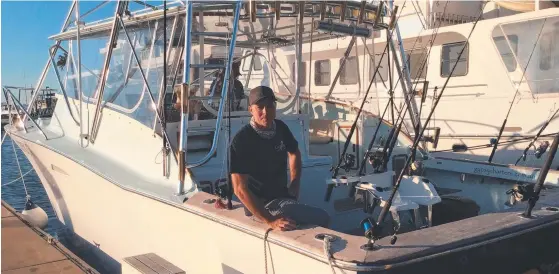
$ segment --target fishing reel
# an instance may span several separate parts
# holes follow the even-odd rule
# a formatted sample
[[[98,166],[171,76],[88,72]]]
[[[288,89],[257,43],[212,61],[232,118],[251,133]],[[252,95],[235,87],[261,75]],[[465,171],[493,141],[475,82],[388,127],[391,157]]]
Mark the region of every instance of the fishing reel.
[[[548,141],[545,141],[541,143],[539,147],[535,150],[535,154],[534,154],[537,159],[540,159],[542,155],[546,152],[550,145]]]
[[[411,163],[410,167],[410,171],[411,175],[419,175],[423,174],[424,170],[424,165],[422,161],[418,160],[417,160],[412,163]]]
[[[377,151],[369,153],[368,157],[369,161],[369,162],[375,171],[378,171],[383,165],[386,153],[382,153],[384,152],[380,150],[377,150]]]
[[[356,159],[355,155],[351,154],[345,154],[343,160],[343,164],[339,167],[341,168],[347,172],[349,172],[354,165],[355,165]]]
[[[529,200],[535,194],[534,191],[534,184],[525,184],[521,185],[516,185],[511,189],[506,192],[507,195],[511,195],[509,200],[506,204],[507,206],[511,206],[517,203],[518,202],[524,202]]]
[[[381,228],[377,226],[375,222],[369,218],[365,218],[360,222],[360,226],[364,231],[364,236],[368,239],[368,243],[365,244],[361,246],[362,249],[367,250],[374,250],[375,248],[374,242],[378,239],[380,238],[380,234]]]
[[[375,246],[374,244],[376,240],[380,239],[382,236],[382,226],[376,223],[370,218],[365,218],[360,222],[360,226],[364,231],[364,236],[368,239],[368,243],[361,246],[362,249],[367,250],[374,250]],[[393,216],[395,225],[394,228],[394,232],[391,237],[390,244],[393,245],[396,243],[397,239],[396,233],[399,231],[400,226],[399,217],[394,218]]]

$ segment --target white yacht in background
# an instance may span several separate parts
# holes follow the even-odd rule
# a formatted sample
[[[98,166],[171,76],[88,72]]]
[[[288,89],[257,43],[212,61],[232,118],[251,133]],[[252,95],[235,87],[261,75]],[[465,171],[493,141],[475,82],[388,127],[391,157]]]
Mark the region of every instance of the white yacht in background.
[[[512,75],[504,71],[507,62],[491,40],[512,24],[521,24],[511,32],[524,38],[523,23],[542,26],[545,31],[556,29],[558,9],[545,9],[481,21],[485,10],[471,8],[472,19],[438,14],[441,3],[433,1],[418,10],[423,12],[425,29],[414,23],[416,16],[397,13],[417,8],[415,2],[342,1],[336,2],[177,1],[154,7],[142,2],[106,1],[88,11],[79,8],[81,2],[73,1],[60,32],[50,37],[55,44],[44,52],[47,63],[35,89],[40,89],[50,69],[55,73],[60,89],[52,118],[30,119],[38,91],[27,109],[18,104],[24,122],[6,126],[6,131],[29,159],[44,186],[59,220],[93,248],[95,254],[104,259],[107,272],[124,272],[146,258],[160,258],[188,273],[399,273],[414,271],[445,273],[459,265],[461,271],[521,271],[558,261],[550,250],[558,245],[559,207],[557,174],[552,170],[559,137],[554,140],[537,169],[525,168],[531,177],[525,180],[487,178],[483,184],[460,176],[464,171],[428,166],[441,160],[430,153],[431,148],[418,146],[425,128],[441,127],[439,136],[431,134],[433,142],[458,129],[447,125],[454,117],[471,118],[444,109],[455,103],[454,108],[475,104],[462,88],[463,80],[427,79],[439,70],[446,76],[447,66],[463,73],[466,57],[468,75],[484,84],[482,93],[510,90],[511,82],[519,81],[522,92],[533,92],[530,83],[516,78],[524,59],[516,57],[518,66]],[[205,87],[212,80],[196,77],[220,68],[228,79],[233,61],[240,62],[246,91],[255,85],[270,85],[277,93],[279,115],[296,137],[302,154],[301,202],[325,209],[331,216],[330,227],[303,226],[293,232],[269,232],[265,225],[245,216],[241,205],[233,199],[228,183],[227,146],[237,130],[248,123],[251,115],[244,109],[227,110],[227,84],[219,92]],[[390,80],[373,82],[368,72],[385,68],[376,58],[387,54],[397,67],[406,62],[405,48],[421,29],[420,49],[433,48],[423,97],[413,93],[414,53],[410,54],[412,73],[399,69],[389,78],[401,77],[402,89],[394,89],[394,113],[381,119]],[[186,91],[191,108],[179,113],[173,107],[173,89]],[[339,58],[351,39],[356,43],[338,77],[334,77]],[[95,22],[85,22],[84,15],[109,9],[115,16]],[[398,111],[407,117],[408,131],[390,138],[389,131],[399,134]],[[436,31],[431,27],[442,21],[452,25],[437,28],[437,39],[432,47],[425,40]],[[465,11],[470,2],[450,2],[456,11]],[[381,56],[383,44],[377,41],[394,41],[390,52]],[[467,55],[455,54],[463,49],[450,46],[468,41]],[[527,121],[537,124],[544,115],[540,111]],[[485,77],[488,68],[497,75],[499,68],[505,74]],[[480,56],[472,53],[490,49],[494,52]],[[497,108],[496,101],[483,101],[485,105]],[[422,123],[416,136],[412,124]],[[440,85],[435,99],[428,95]],[[482,168],[493,168],[497,165],[475,164]],[[537,97],[538,104],[547,104],[543,97]],[[537,90],[550,90],[547,83]],[[455,25],[460,19],[470,22]],[[6,94],[14,95],[4,86]]]
[[[553,134],[559,131],[559,43],[559,10],[553,1],[539,1],[538,11],[534,9],[538,1],[505,2],[465,1],[395,1],[400,8],[399,24],[402,45],[394,50],[405,52],[411,69],[410,78],[416,94],[415,111],[416,120],[425,120],[437,95],[448,77],[454,61],[465,42],[473,22],[483,6],[483,18],[468,41],[468,45],[448,85],[448,93],[442,99],[429,125],[428,135],[438,138],[437,142],[428,142],[423,145],[433,156],[535,167],[540,167],[544,160],[537,151],[546,141],[550,143]],[[314,143],[311,138],[311,151],[327,138],[333,138],[343,129],[335,123],[340,120],[353,121],[352,115],[358,107],[375,71],[376,65],[381,65],[365,109],[373,115],[380,115],[389,101],[390,79],[396,102],[400,105],[405,97],[392,55],[381,58],[386,46],[386,31],[376,31],[374,37],[368,39],[358,38],[350,49],[352,37],[343,37],[305,44],[302,51],[301,111],[313,117],[311,131],[325,136],[317,136]],[[280,93],[289,94],[296,90],[293,76],[296,53],[294,47],[260,48],[257,71],[252,71],[247,88],[269,83],[275,83]],[[517,163],[524,150],[547,122],[548,123],[526,158]],[[388,111],[385,120],[392,122],[397,119],[398,111]],[[408,135],[415,136],[410,118],[406,117]],[[498,137],[499,145],[491,160],[492,144]],[[345,65],[336,81],[336,75],[345,58]],[[242,68],[248,68],[251,60],[245,58]],[[354,143],[362,144],[370,138],[364,137]],[[554,169],[559,168],[559,158],[553,164]]]

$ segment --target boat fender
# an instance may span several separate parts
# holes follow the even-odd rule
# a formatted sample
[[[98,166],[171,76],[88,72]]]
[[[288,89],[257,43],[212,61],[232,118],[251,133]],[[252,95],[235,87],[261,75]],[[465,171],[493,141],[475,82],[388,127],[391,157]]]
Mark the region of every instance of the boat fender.
[[[42,229],[47,225],[48,221],[48,217],[46,213],[43,209],[32,202],[31,199],[27,199],[24,209],[21,213],[24,219],[32,225],[38,227]]]

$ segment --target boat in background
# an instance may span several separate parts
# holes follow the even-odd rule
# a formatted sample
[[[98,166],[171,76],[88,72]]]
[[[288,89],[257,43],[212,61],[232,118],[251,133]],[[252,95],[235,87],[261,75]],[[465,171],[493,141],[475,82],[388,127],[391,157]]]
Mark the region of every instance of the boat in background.
[[[460,180],[459,172],[433,169],[421,170],[421,161],[436,160],[427,150],[418,146],[423,134],[405,134],[403,124],[416,118],[410,99],[401,109],[401,122],[381,118],[380,111],[363,111],[373,81],[348,103],[334,98],[329,98],[347,110],[338,121],[328,124],[305,112],[303,90],[303,74],[297,73],[291,89],[282,77],[269,77],[269,83],[278,93],[278,118],[284,121],[297,139],[302,156],[301,202],[322,208],[330,214],[331,222],[328,228],[301,224],[297,230],[286,232],[270,231],[266,225],[245,215],[242,205],[234,199],[228,180],[228,145],[233,135],[251,119],[247,110],[228,108],[228,81],[218,91],[205,90],[206,70],[219,69],[228,80],[233,63],[259,55],[258,48],[265,47],[278,56],[291,48],[296,52],[294,71],[302,71],[306,46],[348,34],[371,38],[376,31],[392,33],[393,44],[404,42],[398,34],[400,19],[392,2],[282,2],[264,3],[236,1],[164,2],[164,6],[152,6],[143,2],[107,1],[88,11],[80,9],[80,1],[73,1],[60,32],[50,37],[55,44],[45,52],[47,62],[28,108],[12,100],[22,112],[22,122],[6,126],[6,131],[33,165],[61,222],[92,247],[108,268],[118,273],[138,256],[158,256],[188,273],[324,273],[402,273],[413,271],[444,273],[459,266],[458,272],[523,271],[539,265],[556,263],[558,259],[550,250],[558,245],[559,203],[557,188],[546,182],[559,140],[556,136],[536,179],[528,183],[496,180],[489,175],[483,184],[466,179]],[[60,87],[52,116],[35,120],[31,114],[46,75],[53,70]],[[250,58],[245,86],[248,91],[259,72],[263,76],[289,72],[278,57],[259,70],[255,58]],[[223,47],[224,62],[205,63],[205,43]],[[173,110],[174,89],[180,89],[193,108]],[[85,22],[84,15],[110,8],[115,16],[95,22]],[[405,87],[401,97],[412,98],[411,77],[398,70]],[[393,47],[390,55],[401,66],[406,58],[404,52]],[[235,58],[236,48],[249,49],[253,53]],[[349,70],[339,75],[340,84],[351,78]],[[336,113],[341,109],[327,104],[324,110]],[[203,108],[210,114],[203,118],[195,112]],[[459,53],[450,65],[457,67],[461,58]],[[197,60],[193,54],[196,43],[200,43]],[[14,99],[13,93],[4,86],[4,92]],[[380,100],[378,90],[371,100]],[[476,18],[474,25],[484,23]],[[434,99],[448,98],[446,94]]]

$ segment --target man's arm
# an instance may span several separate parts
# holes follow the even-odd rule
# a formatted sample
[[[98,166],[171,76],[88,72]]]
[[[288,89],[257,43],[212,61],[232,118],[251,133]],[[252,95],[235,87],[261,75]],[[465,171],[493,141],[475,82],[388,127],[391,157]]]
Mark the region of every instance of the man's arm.
[[[302,163],[300,150],[297,148],[295,152],[288,152],[288,156],[290,172],[290,178],[291,182],[289,188],[289,193],[298,199],[299,195],[300,184],[301,170]]]
[[[273,222],[273,216],[264,208],[264,204],[252,193],[248,187],[248,179],[249,175],[244,174],[232,173],[231,176],[235,194],[248,209],[259,219],[267,223]]]
[[[259,219],[263,221],[273,229],[288,230],[295,229],[295,225],[293,221],[283,217],[277,218],[271,215],[265,208],[263,203],[252,193],[248,187],[248,175],[244,174],[232,173],[231,176],[235,194],[240,200],[248,209],[252,213]]]

